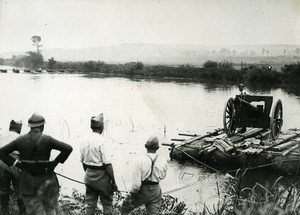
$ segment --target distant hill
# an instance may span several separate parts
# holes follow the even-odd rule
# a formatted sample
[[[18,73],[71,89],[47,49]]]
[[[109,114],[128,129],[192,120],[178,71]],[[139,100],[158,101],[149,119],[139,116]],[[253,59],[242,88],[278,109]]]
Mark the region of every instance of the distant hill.
[[[183,45],[169,45],[147,44],[123,44],[115,46],[74,49],[49,49],[41,50],[45,60],[46,60],[52,57],[58,61],[87,61],[91,60],[96,61],[102,61],[110,63],[122,63],[134,61],[139,61],[150,64],[192,64],[199,65],[208,60],[214,60],[218,61],[222,60],[226,60],[237,63],[241,61],[257,61],[269,58],[279,57],[281,61],[300,61],[300,45],[263,45],[223,46],[205,46]],[[12,55],[17,55],[24,54],[24,52],[16,52],[14,53],[0,53],[0,57],[5,58],[11,58]]]

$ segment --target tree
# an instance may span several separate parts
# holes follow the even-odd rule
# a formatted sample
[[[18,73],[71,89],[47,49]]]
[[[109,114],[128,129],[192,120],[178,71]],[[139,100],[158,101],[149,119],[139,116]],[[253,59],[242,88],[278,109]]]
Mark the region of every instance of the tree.
[[[25,58],[25,66],[31,68],[38,68],[43,66],[44,62],[44,60],[42,54],[38,52],[34,52],[30,51],[26,53],[28,55]]]
[[[41,43],[40,45],[41,39],[41,37],[36,35],[34,36],[32,36],[31,39],[33,43],[33,46],[37,47],[36,48],[36,52],[39,53],[41,52],[40,47],[42,47]]]

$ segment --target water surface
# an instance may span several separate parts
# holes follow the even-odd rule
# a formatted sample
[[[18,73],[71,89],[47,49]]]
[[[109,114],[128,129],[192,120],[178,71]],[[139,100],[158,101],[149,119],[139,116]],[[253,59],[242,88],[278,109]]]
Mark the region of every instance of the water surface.
[[[222,126],[224,104],[230,97],[234,97],[238,91],[236,85],[211,84],[205,83],[169,80],[164,81],[100,76],[92,77],[76,74],[29,74],[23,73],[15,74],[10,71],[6,74],[0,74],[1,103],[0,108],[0,133],[7,131],[9,121],[13,118],[23,120],[24,124],[22,133],[28,133],[27,120],[33,112],[38,112],[44,115],[47,121],[44,132],[73,146],[74,150],[70,157],[63,165],[59,165],[55,171],[82,182],[84,174],[79,158],[79,146],[83,138],[90,132],[89,125],[91,116],[104,112],[105,121],[105,135],[109,139],[116,179],[120,190],[125,191],[130,188],[132,165],[136,156],[145,152],[144,146],[146,139],[152,135],[157,135],[162,142],[170,142],[170,138],[178,138],[178,133],[202,134]],[[161,184],[163,191],[186,202],[194,211],[199,210],[204,204],[209,205],[215,204],[219,197],[217,187],[222,190],[227,177],[225,174],[212,172],[198,165],[186,163],[182,164],[175,161],[169,161],[169,168],[167,177]],[[300,97],[277,88],[255,86],[247,90],[252,94],[273,95],[275,100],[282,99],[284,112],[284,122],[283,129],[299,127]],[[84,185],[59,177],[63,192],[68,193],[74,188],[84,192]],[[167,147],[161,147],[159,153],[169,159]],[[254,181],[264,177],[263,173],[252,176]]]

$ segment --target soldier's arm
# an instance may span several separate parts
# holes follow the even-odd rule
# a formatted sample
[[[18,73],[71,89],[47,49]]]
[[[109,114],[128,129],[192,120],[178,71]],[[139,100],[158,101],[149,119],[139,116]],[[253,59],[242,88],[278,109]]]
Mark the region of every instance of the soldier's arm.
[[[58,163],[64,163],[67,159],[71,153],[73,149],[71,145],[65,143],[57,140],[51,137],[48,137],[52,139],[50,139],[52,148],[57,150],[61,152],[59,154],[55,159],[55,161]]]
[[[13,141],[8,144],[4,146],[0,149],[0,159],[9,166],[13,165],[16,161],[16,159],[9,155],[12,152],[16,150],[16,140]]]
[[[86,171],[87,167],[87,165],[83,163],[82,164],[84,171]]]
[[[117,190],[118,189],[115,181],[114,173],[113,168],[111,164],[104,164],[105,170],[109,176],[111,184],[112,184],[113,190]]]

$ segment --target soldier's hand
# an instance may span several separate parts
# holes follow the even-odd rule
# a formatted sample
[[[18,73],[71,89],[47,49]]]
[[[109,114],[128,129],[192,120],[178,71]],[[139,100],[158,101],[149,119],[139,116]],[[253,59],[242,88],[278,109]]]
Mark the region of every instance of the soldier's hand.
[[[117,187],[116,183],[113,183],[111,184],[113,192],[118,191],[118,187]]]
[[[14,165],[20,169],[23,169],[24,167],[24,163],[21,161],[16,161],[18,162]]]
[[[55,159],[54,161],[50,161],[48,165],[48,167],[50,170],[54,170],[58,164],[58,163]]]

